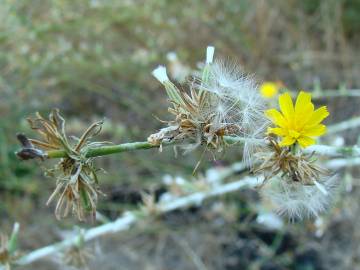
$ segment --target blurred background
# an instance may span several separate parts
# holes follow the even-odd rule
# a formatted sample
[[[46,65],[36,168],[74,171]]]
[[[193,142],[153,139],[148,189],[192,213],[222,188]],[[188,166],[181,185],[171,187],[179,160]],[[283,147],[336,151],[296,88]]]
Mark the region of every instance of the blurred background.
[[[156,117],[168,119],[166,95],[160,84],[151,76],[151,71],[159,64],[166,64],[171,78],[180,83],[205,60],[205,47],[210,44],[216,47],[215,55],[235,60],[260,81],[279,81],[292,90],[360,88],[360,1],[356,0],[249,0],[205,1],[125,0],[33,1],[0,0],[0,231],[9,232],[15,220],[21,223],[20,243],[23,250],[31,250],[62,239],[64,233],[75,225],[89,227],[97,225],[80,223],[73,217],[58,222],[53,215],[54,205],[46,208],[45,203],[54,186],[54,180],[43,176],[43,164],[35,161],[19,162],[13,153],[19,148],[15,135],[18,131],[34,136],[25,119],[39,110],[45,117],[56,106],[67,119],[68,134],[80,135],[91,122],[105,118],[105,126],[100,138],[117,143],[143,140],[163,126]],[[102,238],[88,245],[94,257],[89,261],[88,269],[307,269],[358,269],[360,265],[360,239],[358,169],[353,168],[340,171],[341,178],[348,183],[331,211],[319,219],[290,223],[286,219],[280,229],[270,229],[256,222],[259,213],[264,211],[256,191],[237,192],[218,200],[210,200],[201,207],[178,211],[140,225],[124,234]],[[164,175],[181,176],[190,179],[194,166],[201,156],[201,151],[175,158],[171,147],[160,153],[155,149],[122,154],[101,158],[96,162],[108,172],[100,176],[102,190],[107,196],[100,199],[98,210],[110,219],[115,219],[126,209],[136,209],[141,202],[140,192],[145,190],[161,193]],[[328,104],[331,114],[326,124],[336,123],[359,115],[360,98],[319,99],[319,104]],[[216,162],[206,157],[199,170],[200,174],[212,167],[222,167],[241,160],[241,150],[228,150],[224,158]],[[68,269],[61,259],[51,258],[17,269]],[[357,144],[360,129],[353,129],[324,140],[329,145],[341,140],[348,145]]]

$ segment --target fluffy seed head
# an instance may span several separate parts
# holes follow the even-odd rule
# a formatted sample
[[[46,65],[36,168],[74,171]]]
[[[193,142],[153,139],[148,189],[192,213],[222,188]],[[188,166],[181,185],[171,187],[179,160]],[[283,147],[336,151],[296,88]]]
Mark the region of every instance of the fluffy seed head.
[[[316,217],[327,209],[331,202],[337,186],[337,180],[335,176],[315,182],[315,185],[304,185],[299,182],[295,182],[289,179],[285,179],[280,177],[275,177],[264,184],[260,192],[264,200],[269,201],[274,207],[276,212],[287,217],[292,220],[297,219],[301,219],[305,217]]]
[[[252,76],[245,75],[237,64],[223,61],[213,61],[214,47],[208,46],[206,54],[206,64],[201,78],[197,78],[189,83],[189,91],[180,90],[168,80],[164,85],[173,107],[169,107],[169,112],[175,116],[175,120],[167,122],[171,128],[163,129],[159,132],[150,136],[148,140],[152,143],[160,144],[164,141],[169,140],[175,140],[183,142],[183,147],[187,151],[193,150],[201,145],[206,145],[207,149],[214,149],[218,152],[221,152],[226,144],[224,140],[224,136],[231,136],[244,138],[245,143],[244,156],[244,160],[250,165],[250,157],[254,150],[259,140],[263,138],[268,121],[264,114],[264,101],[261,97],[256,83]],[[165,68],[160,66],[152,72],[153,74],[161,83],[168,79]]]
[[[237,64],[233,62],[232,63],[216,60],[211,66],[207,82],[202,82],[202,87],[207,91],[214,94],[217,98],[217,106],[220,122],[230,124],[236,124],[239,128],[237,133],[231,135],[245,137],[244,157],[245,161],[250,165],[250,157],[259,142],[262,138],[268,124],[268,121],[263,113],[265,108],[264,101],[259,94],[258,87],[253,77],[245,74]]]

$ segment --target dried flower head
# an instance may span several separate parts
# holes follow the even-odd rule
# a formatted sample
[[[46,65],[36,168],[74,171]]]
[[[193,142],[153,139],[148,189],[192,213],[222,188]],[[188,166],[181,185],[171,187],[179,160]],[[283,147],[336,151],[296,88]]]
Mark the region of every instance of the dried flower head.
[[[314,185],[318,179],[330,175],[330,172],[316,164],[316,158],[314,157],[314,153],[310,154],[303,153],[298,149],[292,149],[289,147],[281,147],[277,141],[272,137],[268,137],[269,144],[260,151],[255,154],[258,165],[254,170],[255,173],[262,173],[265,178],[265,182],[273,177],[278,176],[290,179],[294,182],[298,182],[304,185]]]
[[[8,249],[8,237],[5,235],[0,235],[0,265],[6,266],[5,267],[6,270],[10,270],[11,269],[10,267],[12,260],[11,256]]]
[[[268,129],[268,133],[276,135],[283,138],[279,146],[289,146],[297,143],[304,148],[316,143],[313,137],[317,137],[323,135],[326,131],[326,125],[320,124],[329,114],[325,105],[314,111],[314,105],[311,101],[311,94],[301,91],[298,96],[294,107],[290,94],[286,93],[279,96],[279,102],[281,113],[275,109],[270,109],[266,111],[266,115],[277,127]]]
[[[328,178],[324,178],[315,183],[317,185],[304,185],[299,182],[295,182],[291,179],[277,176],[273,178],[269,181],[261,188],[260,193],[262,197],[267,203],[270,202],[278,214],[286,216],[292,220],[297,219],[301,219],[305,217],[316,217],[323,212],[329,207],[333,197],[335,188],[337,187],[337,181],[335,176]]]
[[[19,254],[17,250],[17,243],[19,228],[20,227],[18,223],[15,223],[10,238],[8,238],[8,236],[4,234],[0,234],[0,266],[4,266],[6,270],[10,270],[11,268],[12,263],[16,261],[19,257]]]
[[[67,265],[72,266],[79,269],[89,269],[88,264],[89,260],[90,260],[94,258],[94,254],[93,254],[91,249],[87,247],[86,247],[83,235],[83,234],[80,230],[80,234],[76,244],[71,246],[71,247],[64,252],[62,258],[62,263],[66,262],[64,263]]]
[[[156,215],[160,213],[156,203],[156,198],[154,193],[152,192],[149,193],[145,192],[141,192],[141,196],[143,204],[141,207],[141,210],[150,215]]]
[[[166,122],[169,126],[162,129],[157,133],[150,136],[147,140],[153,144],[160,145],[165,142],[181,142],[186,151],[190,151],[201,145],[205,145],[207,150],[214,150],[218,152],[222,151],[226,145],[224,136],[244,137],[249,139],[245,148],[246,157],[249,157],[250,144],[254,144],[254,138],[260,134],[262,135],[266,125],[266,119],[263,114],[263,101],[258,92],[253,79],[243,74],[235,64],[230,64],[220,61],[213,62],[214,47],[208,47],[206,63],[201,78],[194,78],[189,84],[189,92],[181,90],[172,83],[167,76],[165,67],[161,66],[153,71],[153,75],[163,84],[172,105],[168,110],[174,116],[174,120]]]
[[[55,214],[58,219],[65,217],[71,212],[75,214],[79,220],[84,220],[86,213],[90,212],[95,215],[99,191],[97,173],[98,172],[93,163],[94,159],[86,156],[87,151],[90,147],[103,145],[107,142],[90,142],[90,140],[100,132],[103,123],[102,121],[92,124],[83,134],[80,138],[68,137],[65,131],[65,119],[60,115],[58,110],[53,110],[49,116],[49,119],[45,119],[38,113],[35,119],[28,119],[32,129],[38,132],[41,136],[43,140],[27,139],[23,134],[21,137],[24,147],[18,154],[19,158],[24,158],[24,151],[28,149],[42,153],[42,157],[47,157],[47,151],[60,150],[64,150],[67,156],[60,161],[54,168],[47,170],[46,174],[57,179],[55,189],[48,200],[47,204],[51,203],[55,197],[59,197],[55,210]]]

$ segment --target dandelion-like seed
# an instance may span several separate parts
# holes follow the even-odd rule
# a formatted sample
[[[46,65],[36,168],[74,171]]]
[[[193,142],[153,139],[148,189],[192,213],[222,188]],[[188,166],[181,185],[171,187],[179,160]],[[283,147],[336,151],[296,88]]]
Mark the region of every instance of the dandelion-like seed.
[[[24,148],[16,154],[21,158],[26,159],[39,157],[43,159],[47,158],[47,151],[58,150],[64,150],[68,156],[61,159],[59,163],[52,169],[47,170],[46,175],[56,177],[56,188],[47,201],[48,206],[57,196],[58,198],[55,210],[55,214],[58,219],[65,217],[71,212],[77,216],[79,220],[84,220],[86,213],[91,213],[94,217],[96,210],[96,206],[98,198],[98,194],[101,194],[98,185],[97,173],[98,169],[95,168],[93,163],[94,159],[86,157],[87,150],[91,147],[104,145],[106,142],[90,142],[90,140],[100,132],[103,122],[96,122],[89,127],[80,138],[74,138],[75,142],[70,141],[65,131],[65,119],[60,115],[58,110],[53,110],[48,119],[43,118],[40,114],[37,114],[35,119],[28,119],[32,129],[38,132],[41,136],[42,140],[29,139],[24,135],[17,135]]]
[[[292,220],[301,219],[305,217],[309,218],[318,216],[328,209],[334,196],[334,192],[337,186],[337,180],[335,176],[329,178],[325,178],[316,183],[318,185],[305,185],[299,182],[296,182],[279,176],[273,178],[262,187],[261,192],[262,197],[266,202],[270,202],[273,206],[278,214],[286,216]]]
[[[256,139],[265,129],[267,121],[263,113],[264,106],[263,101],[257,90],[257,85],[251,77],[243,74],[236,64],[229,64],[222,61],[217,61],[213,62],[214,48],[208,46],[206,57],[206,63],[202,72],[201,78],[194,78],[189,84],[189,93],[176,87],[168,78],[165,67],[161,66],[153,71],[153,75],[163,84],[172,105],[168,110],[176,119],[167,122],[168,126],[162,129],[158,132],[149,136],[148,141],[153,144],[160,145],[167,142],[174,142],[181,143],[186,152],[193,150],[201,145],[205,145],[207,150],[213,150],[212,153],[217,152],[222,152],[227,144],[224,139],[224,136],[242,137],[245,141],[244,158],[248,162],[252,147],[257,143]]]

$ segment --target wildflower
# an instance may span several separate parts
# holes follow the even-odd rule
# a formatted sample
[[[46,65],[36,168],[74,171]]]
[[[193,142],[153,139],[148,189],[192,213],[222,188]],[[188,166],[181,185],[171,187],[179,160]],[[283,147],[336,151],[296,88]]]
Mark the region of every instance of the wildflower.
[[[24,159],[39,157],[43,159],[47,157],[46,151],[57,150],[64,150],[67,155],[52,169],[47,170],[46,175],[56,177],[56,187],[46,203],[50,204],[57,195],[58,199],[55,210],[55,214],[58,219],[67,216],[71,210],[80,220],[84,220],[85,213],[90,212],[95,215],[98,196],[101,193],[98,188],[97,169],[94,167],[93,158],[87,158],[86,154],[89,147],[104,145],[106,142],[90,142],[90,139],[95,136],[101,131],[102,121],[92,124],[84,133],[80,138],[75,138],[75,142],[70,141],[65,131],[65,119],[60,115],[58,110],[53,110],[48,119],[43,118],[40,114],[37,114],[35,119],[27,119],[32,129],[38,132],[41,136],[43,140],[29,139],[24,135],[17,135],[24,148],[16,154],[21,158]]]
[[[301,91],[298,96],[294,107],[290,94],[286,93],[279,96],[279,102],[281,113],[275,109],[270,109],[266,111],[266,116],[278,127],[272,128],[268,128],[268,133],[282,137],[282,141],[280,142],[280,146],[290,146],[298,143],[303,148],[307,147],[315,143],[314,137],[322,136],[326,131],[326,125],[320,124],[329,114],[325,105],[314,111],[314,106],[311,100],[311,94]]]
[[[214,47],[207,47],[206,61],[201,78],[194,78],[189,84],[189,93],[183,90],[178,89],[168,78],[165,67],[161,66],[154,70],[153,74],[164,86],[172,106],[169,108],[169,112],[174,115],[175,119],[167,122],[169,126],[162,129],[157,133],[151,135],[148,139],[150,143],[161,145],[164,142],[176,141],[183,143],[182,147],[187,151],[191,151],[201,145],[205,145],[207,150],[215,150],[220,153],[226,145],[224,138],[225,135],[246,138],[246,146],[244,150],[244,154],[245,160],[249,160],[250,153],[256,137],[263,134],[268,120],[263,115],[264,104],[258,92],[256,84],[252,78],[243,74],[236,64],[230,64],[220,61],[213,61],[214,51]]]
[[[297,219],[301,219],[305,217],[317,217],[329,207],[334,195],[334,191],[337,186],[337,180],[335,176],[328,178],[324,178],[315,185],[304,185],[299,182],[295,182],[290,179],[286,179],[277,176],[270,180],[261,188],[260,193],[263,199],[267,203],[271,203],[277,213],[288,217],[292,220]]]
[[[273,82],[271,82],[267,81],[260,85],[260,91],[261,95],[265,98],[271,98],[277,95],[279,90],[279,85],[277,83]]]

